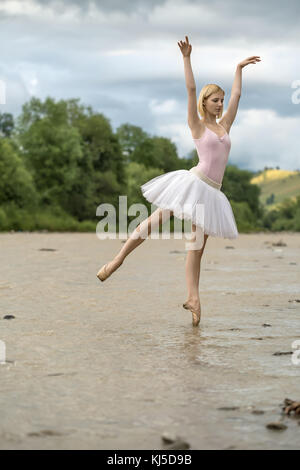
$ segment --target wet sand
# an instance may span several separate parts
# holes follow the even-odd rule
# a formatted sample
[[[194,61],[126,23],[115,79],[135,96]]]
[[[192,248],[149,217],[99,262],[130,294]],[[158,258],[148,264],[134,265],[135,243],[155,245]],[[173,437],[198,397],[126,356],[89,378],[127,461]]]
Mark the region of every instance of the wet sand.
[[[299,449],[300,421],[292,417],[281,418],[281,405],[285,398],[300,400],[299,383],[300,365],[292,364],[292,354],[273,355],[277,352],[294,352],[292,342],[299,339],[300,306],[299,300],[300,233],[242,234],[235,240],[208,238],[202,261],[200,284],[202,315],[200,327],[192,327],[192,315],[181,307],[186,298],[185,269],[185,240],[147,240],[127,257],[121,268],[102,284],[96,277],[96,273],[122,246],[122,240],[100,241],[95,234],[61,233],[0,233],[1,264],[0,269],[0,339],[6,344],[6,363],[0,365],[0,449],[165,449],[161,436],[165,432],[175,433],[187,441],[192,449]],[[288,429],[275,431],[266,428],[266,423],[283,420]],[[281,239],[288,246],[272,246]],[[4,315],[13,315],[12,320],[4,319]]]

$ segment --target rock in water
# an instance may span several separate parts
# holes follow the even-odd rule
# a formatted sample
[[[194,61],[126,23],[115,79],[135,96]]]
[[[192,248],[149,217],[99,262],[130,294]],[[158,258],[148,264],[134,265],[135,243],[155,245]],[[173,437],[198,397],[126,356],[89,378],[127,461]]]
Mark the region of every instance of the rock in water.
[[[280,422],[271,422],[266,425],[266,426],[268,429],[277,430],[283,430],[287,429],[287,426]]]

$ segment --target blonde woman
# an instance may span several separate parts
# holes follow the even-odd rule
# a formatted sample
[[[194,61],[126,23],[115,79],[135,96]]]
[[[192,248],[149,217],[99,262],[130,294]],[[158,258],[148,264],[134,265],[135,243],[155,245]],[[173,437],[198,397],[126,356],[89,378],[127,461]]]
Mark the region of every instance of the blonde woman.
[[[183,307],[192,312],[192,322],[194,326],[199,325],[201,314],[201,307],[199,295],[199,284],[201,259],[204,251],[208,236],[232,239],[238,237],[238,232],[232,208],[226,196],[221,190],[222,182],[231,146],[229,132],[236,115],[241,94],[241,84],[242,70],[246,65],[260,61],[260,56],[251,56],[238,64],[236,70],[227,111],[222,118],[225,92],[216,84],[205,85],[201,90],[197,107],[196,86],[191,66],[190,58],[192,47],[186,35],[186,41],[179,41],[178,45],[183,56],[185,76],[188,98],[188,123],[199,158],[199,163],[189,170],[176,170],[157,176],[141,186],[144,197],[158,208],[134,230],[120,251],[112,261],[104,265],[96,275],[102,282],[109,277],[123,262],[127,255],[143,242],[151,232],[153,228],[162,224],[172,215],[190,220],[192,224],[192,231],[196,234],[192,240],[196,242],[201,238],[201,246],[196,244],[187,252],[186,267],[187,299]],[[202,212],[196,209],[200,206],[204,207],[204,218]],[[200,230],[202,238],[198,236]],[[215,119],[220,119],[219,123]]]

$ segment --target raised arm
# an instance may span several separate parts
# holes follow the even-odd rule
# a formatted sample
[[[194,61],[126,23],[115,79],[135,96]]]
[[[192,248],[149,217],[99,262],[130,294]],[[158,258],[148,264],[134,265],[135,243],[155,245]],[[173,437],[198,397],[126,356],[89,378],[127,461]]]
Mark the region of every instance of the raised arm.
[[[178,44],[183,56],[184,67],[185,79],[188,97],[188,124],[191,129],[195,129],[195,127],[203,125],[202,124],[198,114],[197,107],[196,85],[191,65],[190,56],[192,47],[189,43],[188,37],[186,35],[186,41],[182,41],[178,42]]]
[[[259,56],[252,56],[237,64],[236,70],[231,92],[230,101],[229,99],[228,107],[226,112],[221,119],[220,122],[227,130],[228,133],[236,116],[240,99],[242,86],[242,68],[251,63],[255,63],[261,60]]]

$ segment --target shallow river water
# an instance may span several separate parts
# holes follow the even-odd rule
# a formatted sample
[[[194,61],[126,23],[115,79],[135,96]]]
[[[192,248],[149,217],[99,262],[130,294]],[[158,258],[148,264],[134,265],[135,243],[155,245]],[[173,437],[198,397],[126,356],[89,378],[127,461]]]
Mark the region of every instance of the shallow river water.
[[[99,268],[116,254],[122,245],[122,240],[100,240],[92,233],[0,233],[0,339],[5,346],[5,360],[0,366],[0,449],[165,449],[161,434],[166,432],[178,435],[188,442],[191,449],[300,449],[300,420],[280,414],[284,398],[300,401],[300,353],[297,360],[293,342],[300,339],[300,254],[300,233],[285,233],[268,234],[242,234],[235,240],[208,238],[201,265],[200,289],[202,312],[199,328],[192,327],[191,313],[181,307],[186,298],[185,269],[186,253],[183,240],[147,240],[127,257],[121,268],[102,284],[95,276]],[[274,421],[282,421],[288,428],[281,431],[270,430],[265,425]],[[282,239],[286,246],[272,245]],[[12,319],[3,319],[7,315],[14,315]],[[274,355],[277,351],[290,354]]]

